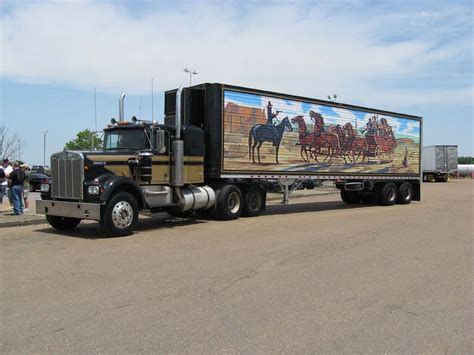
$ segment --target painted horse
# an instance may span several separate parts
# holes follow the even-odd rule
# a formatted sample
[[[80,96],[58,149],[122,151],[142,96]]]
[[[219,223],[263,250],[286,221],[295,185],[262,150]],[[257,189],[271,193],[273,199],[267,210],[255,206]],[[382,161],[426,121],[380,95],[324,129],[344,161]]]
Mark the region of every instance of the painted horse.
[[[304,120],[304,115],[299,115],[292,118],[290,122],[298,124],[299,130],[299,140],[297,144],[301,146],[300,155],[303,160],[308,163],[310,162],[308,152],[309,151],[311,155],[311,150],[313,143],[313,134],[310,132],[308,132],[306,124]],[[303,152],[305,155],[304,157]]]
[[[362,154],[362,164],[366,157],[366,152],[368,148],[366,139],[365,137],[357,136],[355,131],[352,126],[353,125],[349,122],[343,126],[342,131],[344,134],[345,140],[344,144],[349,152],[352,156],[352,160],[354,165]],[[355,156],[357,153],[357,157]]]
[[[255,165],[255,147],[257,147],[258,162],[261,163],[260,156],[260,148],[264,142],[271,142],[276,148],[276,163],[279,164],[278,157],[279,148],[281,143],[282,137],[285,130],[292,131],[293,129],[290,122],[288,117],[286,117],[277,125],[266,125],[258,124],[252,127],[249,132],[248,144],[249,154],[249,160],[251,159]]]
[[[327,161],[330,162],[332,158],[335,154],[340,154],[341,149],[338,134],[326,132],[324,125],[324,120],[321,114],[315,112],[310,109],[309,114],[311,119],[315,122],[313,134],[313,146],[314,150],[312,151],[315,161],[319,162],[317,158],[323,149],[327,149],[327,155],[324,160],[330,159]]]

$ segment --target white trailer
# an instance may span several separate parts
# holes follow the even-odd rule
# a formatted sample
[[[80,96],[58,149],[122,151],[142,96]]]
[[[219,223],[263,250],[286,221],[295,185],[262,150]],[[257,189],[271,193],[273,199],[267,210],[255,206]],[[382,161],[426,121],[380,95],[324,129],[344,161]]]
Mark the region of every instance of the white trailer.
[[[453,174],[457,171],[458,149],[457,145],[436,145],[432,146],[427,146],[423,147],[422,158],[422,165],[423,181],[447,182],[449,174]]]

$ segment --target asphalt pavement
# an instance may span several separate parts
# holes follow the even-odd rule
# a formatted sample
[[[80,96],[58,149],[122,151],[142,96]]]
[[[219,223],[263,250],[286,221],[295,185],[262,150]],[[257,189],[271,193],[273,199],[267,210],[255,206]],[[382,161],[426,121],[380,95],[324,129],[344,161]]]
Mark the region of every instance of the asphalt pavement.
[[[84,223],[70,233],[59,233],[46,224],[0,229],[1,300],[0,349],[1,353],[137,353],[280,352],[315,353],[473,353],[473,262],[473,180],[423,184],[423,202],[389,207],[344,205],[336,194],[302,197],[285,206],[273,201],[263,216],[222,222],[205,219],[174,219],[164,214],[142,218],[134,235],[120,238],[104,238],[95,222]]]

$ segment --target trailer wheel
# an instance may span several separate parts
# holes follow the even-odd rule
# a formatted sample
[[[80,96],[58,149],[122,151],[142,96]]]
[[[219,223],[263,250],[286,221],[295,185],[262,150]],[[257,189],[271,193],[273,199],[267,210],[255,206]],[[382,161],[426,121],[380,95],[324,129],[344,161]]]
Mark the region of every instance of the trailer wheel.
[[[265,208],[265,202],[266,192],[256,185],[251,185],[243,191],[243,201],[242,216],[249,217],[255,217],[260,215]]]
[[[386,206],[390,206],[394,204],[397,200],[397,193],[398,191],[396,185],[393,183],[385,183],[387,184],[382,184],[379,188],[377,192],[377,199],[380,205]]]
[[[223,186],[215,191],[216,193],[216,201],[213,212],[214,217],[221,220],[231,220],[239,218],[241,214],[243,206],[243,198],[242,193],[236,185],[229,184]]]
[[[75,228],[81,221],[82,220],[78,218],[66,217],[47,215],[46,214],[46,218],[49,224],[53,227],[58,230],[71,230]]]
[[[404,182],[399,186],[398,191],[397,203],[400,204],[408,204],[412,201],[413,195],[413,189],[412,185],[408,182]]]
[[[103,231],[108,235],[113,237],[116,236],[122,236],[131,234],[138,219],[138,204],[134,197],[129,192],[119,192],[110,199],[102,210],[102,214],[100,224]]]
[[[340,193],[342,201],[348,204],[358,204],[360,203],[360,199],[358,193],[355,191],[348,191],[343,188],[342,187]]]

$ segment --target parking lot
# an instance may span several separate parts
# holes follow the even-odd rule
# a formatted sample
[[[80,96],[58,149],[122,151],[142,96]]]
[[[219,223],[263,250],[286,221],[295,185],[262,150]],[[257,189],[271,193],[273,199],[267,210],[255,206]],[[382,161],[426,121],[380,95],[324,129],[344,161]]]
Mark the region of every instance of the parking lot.
[[[326,352],[473,353],[472,294],[473,180],[423,184],[422,202],[390,207],[344,205],[337,194],[301,197],[284,206],[274,201],[263,216],[224,222],[202,219],[173,219],[166,215],[142,218],[134,235],[120,238],[105,238],[100,234],[97,223],[84,223],[72,232],[60,234],[45,224],[1,229],[1,352],[237,352]]]

